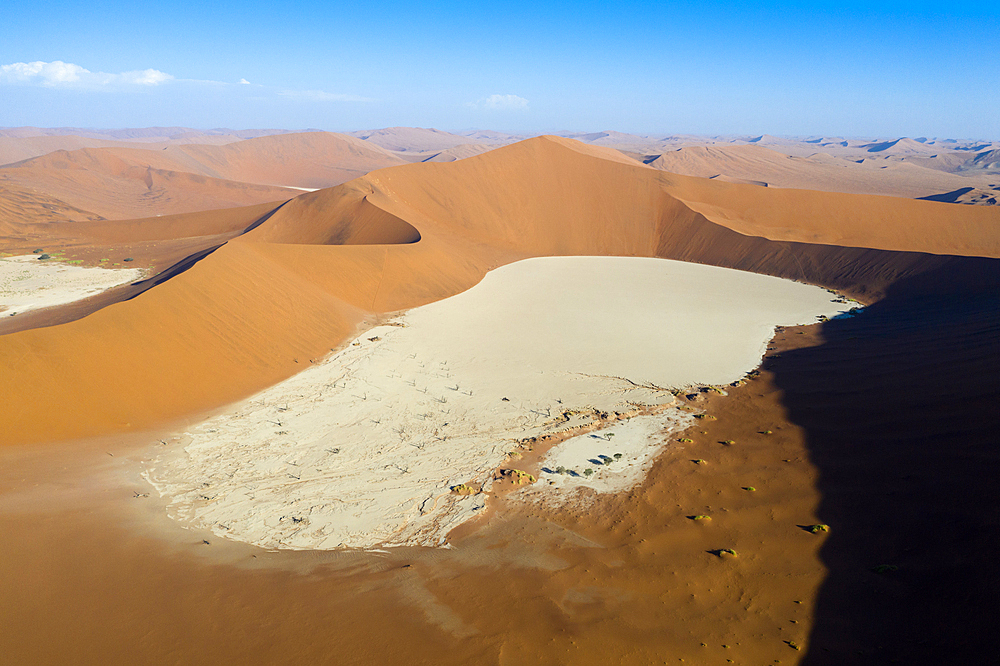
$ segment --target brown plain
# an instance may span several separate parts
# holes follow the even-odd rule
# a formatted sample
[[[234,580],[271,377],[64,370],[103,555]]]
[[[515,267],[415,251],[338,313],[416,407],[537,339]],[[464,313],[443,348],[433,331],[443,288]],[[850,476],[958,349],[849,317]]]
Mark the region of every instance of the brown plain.
[[[997,540],[989,518],[997,499],[985,465],[994,458],[1000,238],[1000,209],[867,195],[770,188],[663,172],[614,150],[558,137],[539,137],[454,162],[412,164],[380,169],[336,187],[246,209],[118,222],[36,222],[9,245],[46,241],[86,260],[126,249],[163,274],[100,301],[50,314],[0,336],[0,443],[6,447],[0,494],[9,574],[0,583],[4,642],[14,663],[381,663],[726,663],[883,663],[891,657],[918,663],[962,663],[990,652],[973,637],[986,634],[997,582],[958,575],[988,565]],[[489,269],[533,255],[656,256],[737,268],[820,284],[872,304],[861,317],[778,333],[760,378],[699,405],[716,417],[684,435],[694,440],[664,455],[641,487],[581,511],[521,504],[504,497],[483,521],[455,535],[453,551],[403,549],[389,553],[268,553],[223,542],[168,525],[158,504],[115,460],[141,458],[156,435],[298,372],[380,316],[447,297],[475,285]],[[244,179],[277,172],[221,165],[214,173]],[[207,169],[208,147],[183,153]],[[803,526],[829,523],[829,535],[811,535]],[[713,516],[705,525],[686,518],[693,513]]]

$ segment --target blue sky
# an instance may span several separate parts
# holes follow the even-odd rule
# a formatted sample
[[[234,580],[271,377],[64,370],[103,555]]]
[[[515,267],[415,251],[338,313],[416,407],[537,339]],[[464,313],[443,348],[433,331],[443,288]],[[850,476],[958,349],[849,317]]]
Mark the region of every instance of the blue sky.
[[[197,127],[361,129],[400,125],[453,129],[486,128],[514,131],[604,130],[649,133],[906,136],[1000,139],[1000,1],[902,2],[768,2],[752,8],[746,2],[443,2],[426,5],[391,2],[345,3],[299,2],[293,9],[278,3],[190,2],[182,0],[167,3],[71,2],[9,3],[0,26],[0,126],[131,127],[177,125]]]

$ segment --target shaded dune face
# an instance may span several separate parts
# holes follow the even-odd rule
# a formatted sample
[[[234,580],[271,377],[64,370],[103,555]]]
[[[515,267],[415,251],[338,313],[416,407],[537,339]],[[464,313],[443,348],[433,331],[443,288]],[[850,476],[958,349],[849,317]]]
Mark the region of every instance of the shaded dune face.
[[[998,260],[959,257],[911,280],[902,280],[890,288],[885,298],[856,317],[822,324],[823,344],[791,351],[765,363],[764,369],[773,373],[791,420],[804,430],[812,464],[818,469],[819,519],[834,527],[819,554],[829,572],[819,592],[805,664],[988,663],[996,658],[992,642],[969,639],[993,631],[1000,578],[969,572],[991,572],[1000,538],[996,528],[997,487],[996,476],[1000,358],[1000,274],[995,269]]]
[[[314,193],[301,196],[287,203],[253,236],[258,241],[272,243],[319,245],[393,245],[415,243],[421,239],[420,232],[408,222],[368,202],[367,198],[357,199],[354,192],[348,191],[332,197],[322,193]]]
[[[946,270],[962,255],[1000,256],[1000,210],[877,197],[772,189],[673,175],[642,166],[616,152],[554,137],[539,137],[454,163],[422,163],[385,168],[337,187],[303,195],[279,207],[260,207],[250,216],[227,211],[128,223],[87,222],[92,237],[110,240],[207,234],[193,255],[225,243],[165,281],[154,278],[155,287],[68,324],[0,336],[0,395],[7,417],[0,444],[36,442],[139,429],[232,402],[298,372],[336,347],[367,317],[426,304],[471,288],[492,268],[531,256],[602,255],[661,257],[752,271],[820,284],[873,300],[905,277],[911,285],[932,269],[947,277],[928,283],[938,290],[967,273]],[[984,262],[976,270],[994,275],[997,262]],[[69,376],[89,378],[82,382],[66,382]]]

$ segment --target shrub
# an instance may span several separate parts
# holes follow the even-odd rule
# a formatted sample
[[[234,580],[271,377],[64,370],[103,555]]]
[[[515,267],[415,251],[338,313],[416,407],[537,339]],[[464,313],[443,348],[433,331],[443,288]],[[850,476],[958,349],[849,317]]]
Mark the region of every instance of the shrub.
[[[808,527],[808,531],[814,534],[822,532],[829,532],[829,526],[824,524],[816,524]]]
[[[127,257],[122,260],[125,262],[132,262],[133,260],[133,258],[131,257]]]
[[[45,253],[42,253],[38,258],[38,260],[46,260],[51,258],[49,254]]]
[[[588,468],[584,470],[584,475],[587,477],[591,476],[594,472],[592,468]]]
[[[513,469],[509,473],[512,478],[512,480],[515,484],[520,485],[523,483],[535,483],[536,479],[534,476],[521,470]]]

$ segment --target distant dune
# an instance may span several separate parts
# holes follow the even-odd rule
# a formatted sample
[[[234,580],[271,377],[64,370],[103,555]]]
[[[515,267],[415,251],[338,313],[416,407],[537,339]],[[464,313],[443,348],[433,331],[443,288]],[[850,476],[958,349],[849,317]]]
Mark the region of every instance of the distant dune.
[[[102,147],[55,151],[42,156],[0,167],[0,182],[10,183],[12,187],[29,188],[61,201],[70,208],[79,208],[105,218],[129,218],[234,207],[287,199],[301,192],[280,187],[284,185],[312,189],[336,185],[364,174],[373,169],[406,163],[384,150],[348,136],[319,132],[303,134],[283,134],[239,141],[220,146],[194,144],[170,145],[155,150],[133,147]]]
[[[450,162],[474,156],[495,149],[497,146],[484,144],[463,144],[433,154],[420,160],[426,162]]]
[[[653,156],[637,157],[650,166],[675,173],[711,178],[723,177],[748,181],[760,181],[778,187],[917,198],[928,198],[953,190],[968,187],[989,191],[996,178],[981,176],[975,179],[927,168],[917,164],[900,161],[851,161],[820,153],[807,156],[788,155],[759,145],[736,145],[732,146],[696,146],[681,148]]]
[[[352,132],[350,135],[385,149],[400,152],[421,152],[446,150],[462,144],[474,143],[475,139],[434,129],[401,127]]]
[[[86,148],[76,151],[60,151],[0,168],[0,182],[9,184],[13,187],[30,188],[62,201],[69,206],[79,208],[105,218],[130,218],[242,206],[290,198],[296,194],[295,190],[213,178],[189,172],[154,167],[142,162],[160,162],[160,160],[143,160],[144,154],[157,152],[118,148]]]
[[[32,158],[58,150],[74,150],[85,147],[140,147],[153,150],[172,145],[197,144],[222,145],[255,137],[294,133],[290,130],[232,130],[228,129],[202,130],[181,127],[108,130],[100,130],[80,128],[44,128],[22,127],[18,128],[0,128],[0,165]]]
[[[186,145],[169,147],[163,151],[165,157],[175,160],[179,169],[207,176],[258,184],[291,186],[305,188],[321,188],[340,184],[376,169],[406,163],[379,147],[350,136],[326,132],[311,132],[261,137],[219,146]]]
[[[15,183],[0,180],[0,242],[6,237],[13,239],[31,235],[32,228],[54,222],[101,219],[100,215],[76,207],[32,188],[21,186]]]

